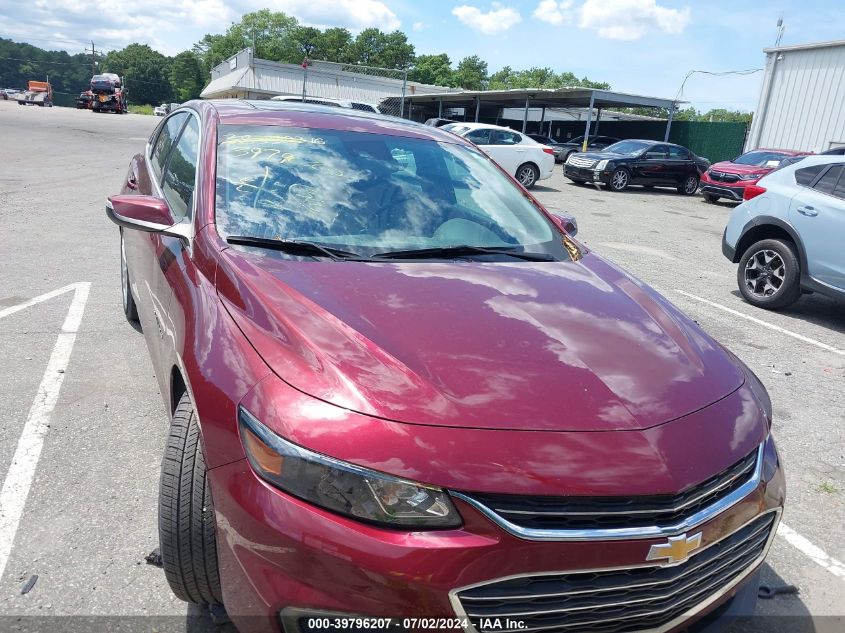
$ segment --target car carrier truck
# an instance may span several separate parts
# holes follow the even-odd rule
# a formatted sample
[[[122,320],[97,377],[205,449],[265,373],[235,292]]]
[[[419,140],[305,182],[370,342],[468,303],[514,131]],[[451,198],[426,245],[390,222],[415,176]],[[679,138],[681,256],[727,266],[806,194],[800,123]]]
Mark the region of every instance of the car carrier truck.
[[[93,75],[91,80],[90,91],[92,94],[92,105],[91,109],[95,112],[104,112],[127,113],[126,95],[122,85],[122,80],[117,74],[111,73]]]
[[[52,87],[48,82],[36,81],[29,81],[26,91],[17,96],[18,105],[35,105],[43,107],[46,106],[48,107],[52,106]]]

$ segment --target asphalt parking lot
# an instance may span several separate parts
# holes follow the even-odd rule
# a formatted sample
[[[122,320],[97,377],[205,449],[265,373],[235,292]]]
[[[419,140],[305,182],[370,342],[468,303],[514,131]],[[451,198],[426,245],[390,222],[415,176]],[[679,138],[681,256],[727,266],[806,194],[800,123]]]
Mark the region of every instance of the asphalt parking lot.
[[[4,479],[0,525],[0,616],[25,616],[163,616],[169,629],[213,629],[211,622],[170,595],[161,570],[145,563],[144,556],[157,546],[156,503],[159,469],[167,422],[142,336],[126,322],[121,310],[117,229],[104,217],[105,196],[117,192],[131,156],[142,148],[158,119],[136,115],[121,116],[58,108],[20,108],[12,101],[0,103],[0,378],[0,405],[4,412],[0,442],[0,474]],[[734,631],[842,630],[845,614],[845,489],[845,305],[811,295],[781,314],[756,310],[742,301],[736,288],[735,267],[721,256],[720,240],[731,205],[713,205],[669,191],[635,189],[618,195],[565,181],[558,165],[553,178],[540,183],[535,192],[543,204],[577,217],[582,241],[659,290],[752,367],[771,391],[775,414],[774,427],[789,482],[783,528],[770,553],[762,580],[771,586],[796,585],[801,593],[759,602],[758,614],[772,616],[738,623]],[[23,447],[18,441],[27,424],[39,441]],[[27,594],[20,590],[35,574],[39,577]]]

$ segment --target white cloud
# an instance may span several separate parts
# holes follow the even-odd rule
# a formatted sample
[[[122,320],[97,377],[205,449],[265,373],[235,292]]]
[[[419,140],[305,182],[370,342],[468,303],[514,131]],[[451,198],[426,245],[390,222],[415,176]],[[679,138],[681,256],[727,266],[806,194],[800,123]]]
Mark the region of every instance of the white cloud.
[[[495,1],[488,12],[482,12],[479,8],[468,5],[461,5],[453,8],[452,13],[464,24],[485,34],[492,35],[506,31],[520,22],[522,18],[519,12],[511,7],[507,7]]]
[[[691,20],[691,11],[688,6],[680,9],[668,8],[658,5],[656,0],[586,0],[581,9],[580,27],[595,29],[600,37],[621,40],[637,40],[653,28],[668,34],[678,34],[683,32]]]
[[[401,27],[401,22],[395,13],[383,2],[376,0],[273,0],[269,2],[263,0],[262,6],[270,5],[271,10],[279,10],[294,16],[302,22],[320,27],[333,26],[343,26],[355,32],[370,27],[377,27],[384,31],[392,31]]]
[[[556,26],[571,22],[573,18],[573,11],[571,11],[574,3],[573,0],[565,0],[561,1],[553,0],[542,0],[533,13],[533,17],[540,20]]]
[[[421,22],[414,22],[412,26],[412,30],[415,32],[419,32],[424,30],[430,28],[430,25],[426,23],[419,21]]]

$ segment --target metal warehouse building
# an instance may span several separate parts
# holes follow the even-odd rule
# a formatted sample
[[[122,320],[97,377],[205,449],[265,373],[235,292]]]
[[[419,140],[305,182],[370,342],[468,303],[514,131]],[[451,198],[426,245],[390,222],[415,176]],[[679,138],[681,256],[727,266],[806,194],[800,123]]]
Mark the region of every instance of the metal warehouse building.
[[[845,144],[845,40],[765,49],[766,66],[759,100],[746,145],[746,150],[764,147],[819,152]]]
[[[308,96],[351,100],[377,105],[386,98],[449,91],[453,89],[408,80],[403,76],[403,72],[346,64],[318,61],[311,62],[306,72],[302,65],[288,64],[255,58],[251,49],[245,49],[226,60],[211,70],[211,81],[200,94],[202,98],[268,99],[276,95],[301,95],[305,87]],[[398,107],[395,114],[401,113]]]

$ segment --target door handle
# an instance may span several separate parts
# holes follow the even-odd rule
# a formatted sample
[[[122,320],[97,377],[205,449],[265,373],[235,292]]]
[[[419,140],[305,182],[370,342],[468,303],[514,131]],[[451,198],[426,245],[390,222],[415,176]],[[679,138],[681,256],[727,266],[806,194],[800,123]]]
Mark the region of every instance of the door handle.
[[[801,206],[796,209],[797,212],[803,215],[810,217],[814,217],[818,215],[818,211],[817,211],[811,206],[807,205],[805,206]]]

